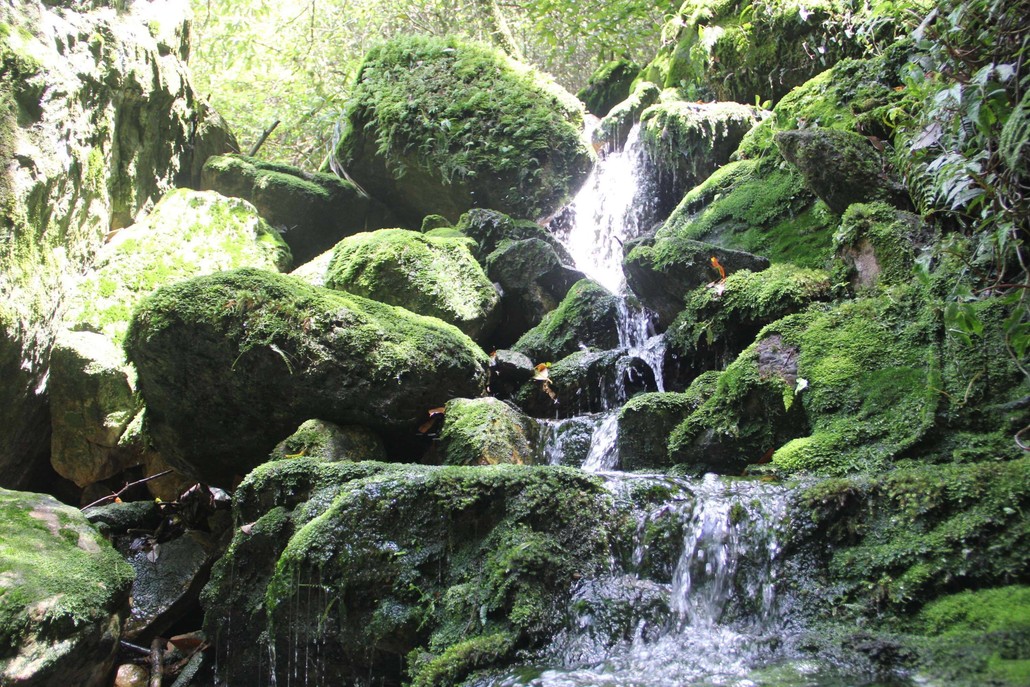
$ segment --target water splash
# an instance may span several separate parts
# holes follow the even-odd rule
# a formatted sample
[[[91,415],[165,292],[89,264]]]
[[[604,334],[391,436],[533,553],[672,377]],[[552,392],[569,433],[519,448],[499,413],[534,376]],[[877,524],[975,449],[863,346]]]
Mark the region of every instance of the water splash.
[[[599,472],[612,470],[618,466],[617,438],[618,422],[618,411],[607,413],[594,432],[591,441],[589,452],[582,466],[583,470],[589,472]]]

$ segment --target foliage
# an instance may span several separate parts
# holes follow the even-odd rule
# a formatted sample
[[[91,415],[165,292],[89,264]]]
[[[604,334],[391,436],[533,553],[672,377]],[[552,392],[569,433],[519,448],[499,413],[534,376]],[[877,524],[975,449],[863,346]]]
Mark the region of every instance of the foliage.
[[[267,0],[191,0],[195,16],[193,66],[200,92],[210,95],[213,103],[238,130],[241,139],[248,148],[273,121],[283,120],[263,149],[265,156],[311,169],[320,167],[362,56],[377,41],[403,35],[456,35],[495,44],[554,74],[564,86],[575,92],[600,63],[619,55],[646,62],[657,47],[660,26],[679,4],[674,0],[624,0],[614,3],[583,4],[567,0],[531,0],[504,4],[495,0],[389,0],[363,0],[323,2],[300,0],[274,3]]]

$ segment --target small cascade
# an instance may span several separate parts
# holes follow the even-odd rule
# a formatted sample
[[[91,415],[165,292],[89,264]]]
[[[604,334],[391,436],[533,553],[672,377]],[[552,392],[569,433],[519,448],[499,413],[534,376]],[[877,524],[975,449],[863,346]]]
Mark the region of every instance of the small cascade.
[[[589,472],[600,472],[614,469],[618,466],[617,441],[617,429],[618,411],[607,413],[593,434],[588,454],[582,466],[583,470]]]

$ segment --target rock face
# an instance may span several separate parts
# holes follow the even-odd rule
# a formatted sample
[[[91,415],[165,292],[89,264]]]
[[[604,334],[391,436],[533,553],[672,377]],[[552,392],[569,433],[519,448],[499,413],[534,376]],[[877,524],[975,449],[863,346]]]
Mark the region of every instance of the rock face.
[[[899,210],[883,202],[868,204],[853,204],[843,215],[841,225],[834,237],[836,251],[835,276],[850,283],[853,289],[860,290],[881,285],[904,283],[911,279],[916,249],[924,242],[925,226],[917,215]]]
[[[329,683],[343,684],[371,674],[391,685],[409,680],[416,685],[458,685],[471,670],[498,664],[516,651],[545,645],[567,616],[573,581],[609,568],[609,529],[627,523],[598,479],[570,469],[526,466],[433,467],[316,463],[302,460],[266,464],[252,473],[238,489],[235,501],[236,524],[251,523],[246,532],[239,530],[205,591],[205,630],[217,643],[219,671],[237,681],[255,683],[271,670],[283,685],[300,651]]]
[[[267,222],[281,232],[293,255],[295,264],[300,265],[331,248],[343,238],[352,234],[396,225],[396,221],[384,205],[369,198],[352,183],[332,174],[322,173],[312,174],[284,164],[271,163],[237,155],[212,157],[204,164],[200,188],[214,190],[224,195],[242,198],[252,203]]]
[[[50,447],[45,385],[50,348],[68,285],[100,246],[107,232],[127,225],[174,184],[190,184],[194,164],[206,154],[227,152],[233,142],[220,121],[192,90],[183,60],[188,46],[185,16],[176,18],[172,5],[137,2],[120,12],[103,2],[63,9],[35,0],[0,7],[0,61],[0,158],[10,162],[0,182],[0,237],[5,248],[0,258],[0,373],[5,382],[0,392],[0,481],[11,487],[27,482]]]
[[[524,334],[511,348],[529,357],[534,363],[547,362],[558,360],[584,347],[610,349],[618,346],[618,333],[615,325],[618,314],[617,298],[597,283],[584,279],[574,284],[557,309],[547,314],[538,325]]]
[[[368,53],[358,74],[337,158],[351,177],[375,198],[388,199],[404,223],[415,228],[427,214],[439,214],[453,220],[472,207],[491,208],[520,217],[540,218],[558,209],[589,173],[592,155],[579,134],[583,107],[573,97],[542,76],[485,47],[452,39],[409,37],[386,42]]]
[[[461,465],[534,464],[534,452],[532,441],[535,428],[530,420],[508,404],[495,398],[488,397],[480,399],[452,399],[445,407],[445,419],[439,439],[439,449],[442,462],[449,465]]]
[[[468,238],[427,236],[418,232],[396,229],[382,229],[350,236],[337,245],[327,271],[325,286],[382,302],[403,307],[418,314],[437,317],[457,327],[473,339],[481,339],[490,333],[498,318],[499,295],[471,253]]]
[[[151,436],[165,459],[180,471],[216,485],[227,485],[265,460],[274,446],[310,417],[390,431],[413,431],[427,409],[443,405],[450,398],[479,396],[485,386],[487,358],[473,342],[449,324],[356,296],[311,286],[297,279],[251,268],[202,277],[159,290],[138,307],[126,343],[127,356],[137,369]]]
[[[127,601],[133,571],[87,522],[82,513],[48,496],[0,489],[0,610],[0,684],[42,687],[59,683],[99,687],[106,685],[116,656],[122,623],[122,610]]]
[[[114,235],[98,253],[93,268],[81,279],[69,299],[63,326],[70,328],[59,333],[51,359],[51,462],[57,473],[83,486],[109,477],[145,459],[144,441],[138,430],[140,403],[135,397],[135,372],[124,359],[120,349],[134,307],[157,287],[220,270],[246,266],[275,270],[289,267],[290,252],[277,233],[260,218],[248,202],[214,193],[182,189],[167,193],[144,219]]]

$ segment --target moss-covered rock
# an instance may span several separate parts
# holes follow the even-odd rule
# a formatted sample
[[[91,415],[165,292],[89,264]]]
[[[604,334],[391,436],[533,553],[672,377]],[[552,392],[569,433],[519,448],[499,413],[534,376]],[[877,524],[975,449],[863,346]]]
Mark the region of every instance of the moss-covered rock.
[[[340,461],[381,461],[386,459],[386,452],[380,437],[368,428],[354,425],[340,426],[334,423],[316,419],[304,421],[292,434],[278,444],[269,456],[270,460],[306,457],[327,462]]]
[[[108,684],[108,676],[117,653],[122,624],[122,610],[127,603],[133,571],[78,511],[49,496],[0,489],[0,683],[33,687],[64,683],[96,687]]]
[[[453,399],[445,405],[445,420],[439,438],[438,448],[442,464],[451,465],[486,465],[509,464],[529,465],[534,463],[534,449],[532,443],[534,428],[530,419],[506,403],[495,398],[488,397],[479,399]]]
[[[800,311],[814,301],[829,300],[831,284],[828,272],[797,267],[789,263],[777,263],[758,273],[743,269],[728,275],[725,281],[691,291],[686,297],[683,309],[665,333],[667,365],[666,377],[674,386],[687,383],[706,370],[721,370],[734,360],[741,351],[748,346],[763,327],[789,314]]]
[[[503,349],[497,349],[490,354],[490,374],[489,389],[492,396],[504,400],[511,397],[523,384],[534,377],[535,371],[533,363],[527,356],[514,351]]]
[[[352,183],[333,174],[323,173],[308,173],[288,165],[272,163],[237,155],[212,157],[204,165],[201,186],[227,196],[242,198],[253,204],[264,219],[279,231],[290,248],[297,264],[302,264],[334,246],[343,238],[354,233],[398,225],[389,210],[379,202],[371,199]]]
[[[156,446],[170,464],[209,483],[227,485],[265,460],[272,448],[306,419],[317,417],[340,424],[357,424],[380,430],[413,431],[426,409],[442,405],[452,397],[478,397],[485,384],[486,357],[474,343],[451,325],[360,297],[315,287],[293,278],[250,268],[195,279],[159,290],[137,308],[126,342],[127,358],[137,366],[140,391],[148,407],[148,428]]]
[[[778,100],[791,90],[844,57],[860,57],[866,50],[862,40],[874,33],[889,43],[890,36],[903,31],[902,24],[881,8],[857,7],[847,0],[832,0],[804,3],[793,0],[776,0],[760,3],[732,0],[686,0],[665,31],[674,36],[642,72],[642,77],[663,86],[683,89],[692,97],[710,97],[750,104],[759,99]],[[871,29],[858,33],[855,26],[868,21]]]
[[[657,217],[666,218],[683,197],[684,193],[702,182],[717,169],[728,162],[745,134],[760,120],[757,108],[736,103],[704,103],[669,100],[647,108],[640,116],[640,140],[649,163],[645,166],[648,181],[656,191]]]
[[[633,125],[639,122],[642,114],[646,109],[661,100],[664,94],[658,86],[647,81],[640,81],[634,85],[627,98],[613,107],[601,121],[592,135],[592,142],[595,150],[620,150],[624,148]]]
[[[640,70],[640,66],[626,58],[607,62],[595,71],[589,78],[586,86],[576,96],[583,102],[589,112],[599,117],[605,117],[614,106],[629,97],[632,84]]]
[[[68,294],[110,230],[128,225],[172,186],[189,184],[192,168],[202,155],[221,152],[212,133],[212,112],[191,88],[184,61],[188,45],[186,18],[178,8],[141,3],[117,12],[89,3],[76,3],[68,9],[57,9],[50,3],[28,2],[7,5],[0,10],[0,155],[7,163],[0,179],[0,358],[0,482],[7,486],[25,486],[44,464],[50,445],[46,390],[49,352]]]
[[[597,283],[584,279],[573,285],[557,309],[547,314],[538,325],[524,334],[511,348],[527,356],[536,363],[559,360],[583,347],[611,349],[618,345],[618,335],[616,325],[618,310],[618,302],[616,297]]]
[[[206,631],[216,639],[219,671],[235,680],[256,680],[272,671],[281,682],[293,669],[297,655],[305,655],[327,680],[341,683],[372,674],[390,684],[400,683],[405,672],[415,685],[456,684],[474,670],[505,660],[515,651],[542,647],[565,620],[574,580],[608,568],[609,528],[625,520],[600,480],[571,469],[509,465],[441,468],[371,464],[316,464],[302,460],[267,464],[252,473],[236,491],[236,522],[254,524],[238,531],[206,590]]]
[[[326,274],[326,286],[408,309],[419,314],[436,317],[454,325],[474,339],[482,339],[489,335],[499,317],[500,296],[471,253],[468,238],[431,237],[418,232],[399,229],[383,229],[373,232],[365,232],[346,238],[336,246]]]
[[[455,228],[464,235],[474,239],[477,245],[474,254],[482,264],[486,265],[486,258],[504,244],[510,241],[536,239],[546,242],[554,251],[563,266],[572,267],[574,260],[559,240],[535,221],[516,219],[496,210],[476,208],[464,213],[460,218]]]
[[[764,258],[740,251],[730,250],[715,245],[689,239],[681,240],[676,236],[663,239],[643,238],[627,242],[624,247],[625,255],[623,266],[629,287],[640,300],[656,313],[658,328],[665,329],[681,311],[688,293],[707,284],[717,284],[724,275],[731,275],[740,270],[759,272],[769,266],[769,261]],[[722,273],[713,261],[722,267]]]
[[[849,282],[853,289],[865,289],[879,285],[902,284],[911,280],[916,250],[922,243],[925,226],[919,217],[882,202],[878,203],[851,205],[843,215],[840,227],[834,236],[836,259],[834,265],[835,282]]]
[[[641,393],[632,398],[620,409],[618,417],[617,448],[622,470],[634,470],[664,468],[671,466],[668,448],[670,433],[714,393],[718,372],[710,371],[696,378],[688,390],[682,393],[664,392]]]
[[[472,207],[493,208],[519,217],[544,217],[557,210],[585,178],[591,165],[591,152],[579,134],[583,107],[571,96],[543,76],[489,48],[451,38],[405,37],[381,44],[367,53],[357,76],[346,117],[344,134],[336,153],[351,177],[376,198],[387,199],[403,221],[415,227],[425,215],[436,212],[453,220]]]
[[[569,418],[579,415],[604,412],[618,407],[635,394],[656,390],[654,373],[645,361],[623,349],[600,351],[576,351],[548,367],[546,375],[523,384],[515,399],[521,408],[534,417],[549,418]]]
[[[782,131],[776,134],[774,140],[782,156],[799,170],[808,186],[834,213],[842,214],[851,204],[887,200],[900,207],[910,207],[911,203],[903,186],[886,173],[887,164],[885,159],[864,136],[852,132],[826,128],[811,128],[803,130]]]

